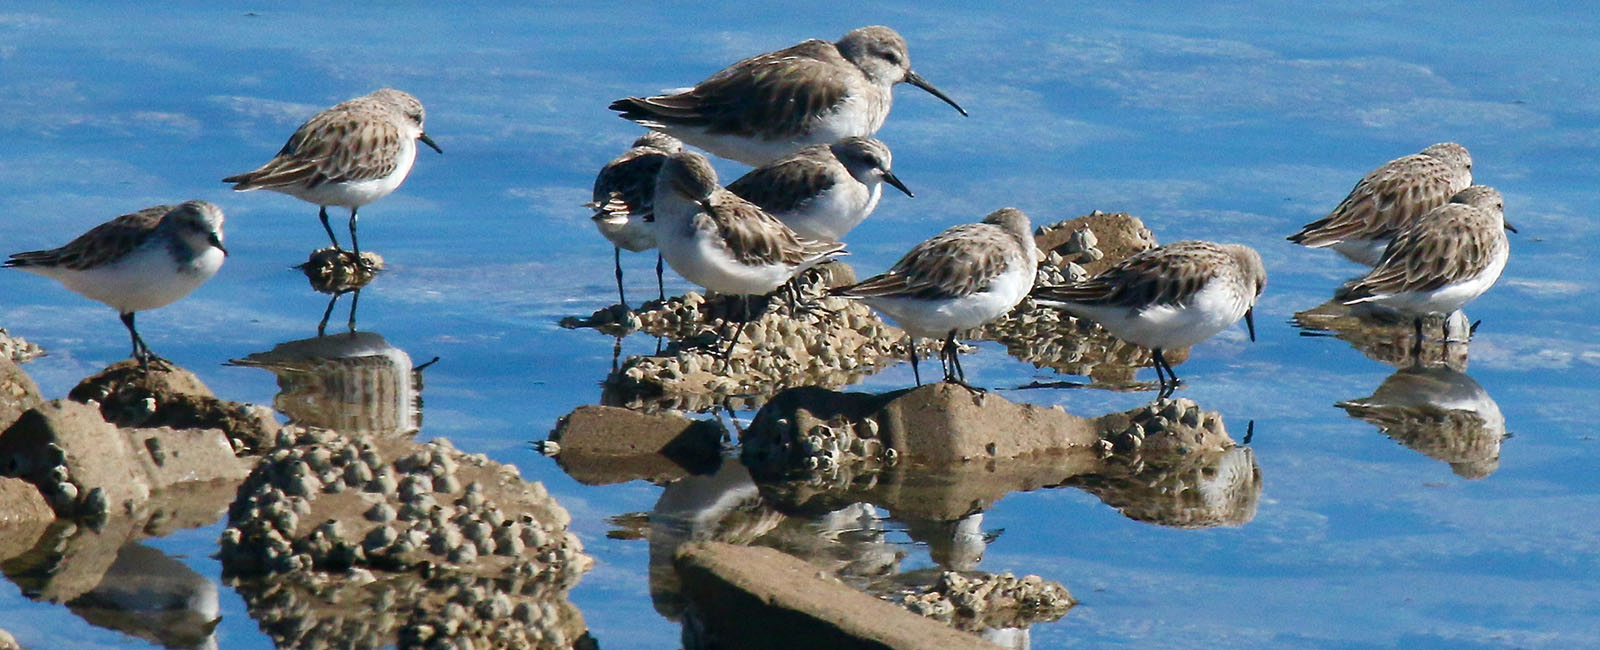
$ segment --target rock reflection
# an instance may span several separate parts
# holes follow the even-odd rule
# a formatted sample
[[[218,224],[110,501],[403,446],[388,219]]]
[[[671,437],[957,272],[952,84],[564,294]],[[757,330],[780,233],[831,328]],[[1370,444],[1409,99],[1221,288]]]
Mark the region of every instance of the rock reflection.
[[[1336,404],[1353,417],[1375,425],[1381,433],[1409,448],[1450,465],[1454,473],[1466,479],[1483,479],[1498,470],[1501,444],[1506,437],[1505,420],[1497,404],[1477,382],[1464,373],[1451,368],[1412,366],[1394,372],[1367,398],[1344,401]]]
[[[218,586],[181,562],[138,541],[168,535],[177,530],[209,525],[219,518],[236,491],[236,480],[190,484],[158,492],[133,515],[112,516],[91,526],[61,520],[31,531],[8,525],[0,534],[0,569],[29,599],[63,604],[90,624],[134,636],[170,648],[216,648],[214,631],[219,620]]]
[[[269,350],[230,361],[230,365],[263,368],[276,375],[280,389],[273,406],[288,417],[292,423],[356,434],[399,435],[417,432],[422,425],[421,372],[414,371],[411,357],[403,350],[390,344],[379,333],[351,331],[285,342]]]

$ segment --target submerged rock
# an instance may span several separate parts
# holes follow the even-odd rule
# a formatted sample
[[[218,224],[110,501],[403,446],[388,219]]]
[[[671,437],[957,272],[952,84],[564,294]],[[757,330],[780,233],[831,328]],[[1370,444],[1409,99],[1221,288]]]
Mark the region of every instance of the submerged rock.
[[[1019,579],[1009,572],[998,574],[971,572],[937,571],[938,578],[926,584],[907,584],[899,590],[898,602],[909,611],[944,623],[958,629],[974,633],[989,629],[1026,628],[1038,623],[1051,622],[1062,618],[1078,602],[1061,583],[1030,575]],[[903,584],[918,574],[902,574],[895,582]]]
[[[359,263],[353,252],[329,247],[313,251],[306,262],[296,267],[305,275],[312,289],[320,293],[336,294],[359,290],[369,284],[384,267],[384,261],[377,253],[362,251]]]

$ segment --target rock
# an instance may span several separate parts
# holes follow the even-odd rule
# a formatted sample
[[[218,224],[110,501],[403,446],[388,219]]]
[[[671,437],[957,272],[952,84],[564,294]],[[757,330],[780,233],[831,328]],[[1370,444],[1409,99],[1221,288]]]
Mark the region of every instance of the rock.
[[[847,423],[850,431],[866,430],[886,448],[895,450],[896,462],[935,466],[974,461],[1003,460],[1032,455],[1092,448],[1100,438],[1096,422],[1051,408],[1013,403],[994,393],[977,395],[954,384],[941,383],[877,395],[858,393],[836,393],[815,388],[799,388],[783,392],[757,414],[745,436],[747,458],[763,449],[789,448],[797,438],[816,433],[817,425],[838,422]],[[857,427],[870,419],[874,424]]]
[[[48,522],[55,519],[55,513],[36,485],[20,478],[0,477],[0,528],[35,522]],[[8,531],[1,536],[10,536]]]
[[[79,383],[69,394],[69,400],[98,403],[104,420],[123,427],[170,427],[176,429],[217,429],[223,431],[236,449],[261,450],[270,446],[279,426],[270,409],[236,402],[220,400],[190,371],[172,366],[152,365],[147,376],[135,361],[127,360],[115,364]]]
[[[699,412],[726,405],[738,408],[755,408],[781,389],[796,386],[840,387],[907,358],[904,332],[884,322],[864,303],[825,295],[830,284],[854,275],[840,262],[828,270],[799,275],[799,306],[792,306],[781,290],[768,297],[751,299],[750,318],[729,360],[721,357],[744,312],[742,298],[719,295],[704,296],[694,293],[646,304],[638,314],[643,331],[674,340],[660,355],[631,357],[607,378],[602,403],[636,409],[674,409]],[[936,350],[937,342],[924,340],[923,351]]]
[[[913,649],[996,648],[992,644],[921,617],[859,591],[835,579],[819,577],[815,566],[772,549],[707,542],[685,545],[674,562],[705,634],[724,647],[802,648],[898,648]]]
[[[20,337],[11,336],[4,328],[0,328],[0,359],[5,359],[18,364],[25,363],[45,354],[44,350],[39,346],[25,340]]]
[[[566,595],[592,563],[568,525],[571,517],[538,483],[521,481],[514,468],[455,450],[444,438],[423,444],[392,436],[352,435],[288,426],[282,431],[285,445],[273,450],[239,490],[219,545],[225,579],[244,597],[252,616],[279,647],[452,647],[567,648],[587,635],[582,616]],[[361,482],[360,474],[340,471],[351,463],[363,464],[374,477],[400,477],[404,490],[376,490],[370,485],[350,485],[335,491],[329,482],[310,490],[286,490],[326,463],[332,480]],[[375,509],[398,512],[396,518],[369,516]],[[400,492],[410,492],[415,500],[403,501]]]
[[[1096,274],[1137,252],[1155,247],[1157,243],[1153,233],[1136,217],[1123,213],[1104,213],[1097,210],[1090,214],[1036,229],[1035,243],[1045,254],[1056,252],[1068,261],[1075,261],[1090,275]],[[1087,228],[1093,234],[1092,247],[1098,253],[1080,257],[1082,250],[1072,250],[1076,233]]]
[[[364,250],[360,256],[365,265],[358,263],[354,253],[330,247],[313,251],[306,262],[296,267],[305,275],[312,289],[317,292],[338,294],[358,290],[370,283],[384,266],[384,261],[378,254]]]
[[[149,499],[152,481],[142,467],[128,438],[101,417],[98,409],[78,402],[53,400],[25,413],[0,436],[0,459],[5,459],[9,465],[4,473],[25,478],[38,486],[60,517],[104,516],[106,512],[91,512],[86,509],[90,493],[98,487],[111,508],[121,510],[133,508]],[[57,499],[65,485],[72,485],[70,498]]]
[[[590,405],[580,407],[560,419],[549,439],[560,446],[555,461],[570,475],[587,485],[601,485],[641,479],[659,483],[713,470],[720,461],[721,442],[726,434],[725,428],[713,421],[697,420],[670,414],[646,414],[615,407]]]
[[[899,594],[898,602],[909,611],[975,634],[987,629],[1025,628],[1038,623],[1058,620],[1078,602],[1065,587],[1056,581],[1045,580],[1033,575],[1018,578],[1010,573],[994,574],[975,571],[938,571],[938,577],[930,583],[917,585],[908,593]],[[896,583],[904,583],[919,577],[916,573],[896,576]]]
[[[0,354],[0,431],[9,426],[24,412],[40,404],[43,400],[35,383],[8,355]]]

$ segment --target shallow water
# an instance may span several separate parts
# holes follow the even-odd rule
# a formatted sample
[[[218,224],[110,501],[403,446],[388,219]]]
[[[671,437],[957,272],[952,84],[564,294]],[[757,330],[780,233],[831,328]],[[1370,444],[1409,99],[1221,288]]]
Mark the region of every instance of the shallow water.
[[[679,630],[651,604],[647,543],[607,537],[618,514],[650,512],[663,489],[641,482],[586,488],[528,447],[574,407],[596,402],[611,361],[611,338],[555,324],[612,302],[611,252],[580,208],[598,168],[638,133],[604,108],[612,98],[692,83],[739,57],[877,22],[896,26],[910,41],[916,70],[972,112],[968,119],[914,88],[905,88],[881,137],[895,150],[895,170],[918,197],[889,196],[849,241],[858,271],[879,272],[917,240],[1011,204],[1043,224],[1098,209],[1140,215],[1162,241],[1196,238],[1249,243],[1263,254],[1272,281],[1257,310],[1258,343],[1236,327],[1194,350],[1180,394],[1223,414],[1236,438],[1254,420],[1253,452],[1265,485],[1254,520],[1242,526],[1187,531],[1133,521],[1080,489],[1012,493],[983,515],[982,529],[999,531],[978,568],[1057,579],[1084,602],[1058,622],[1032,628],[1032,647],[1584,647],[1600,645],[1600,619],[1591,608],[1600,534],[1590,407],[1600,396],[1600,340],[1592,272],[1600,52],[1593,16],[1552,3],[1517,8],[1455,3],[1306,8],[1298,3],[987,11],[904,3],[867,11],[848,3],[801,14],[764,6],[396,9],[382,15],[322,2],[247,9],[206,6],[108,9],[22,2],[0,12],[0,212],[9,223],[4,252],[57,246],[104,219],[151,204],[202,197],[227,211],[230,258],[221,273],[184,302],[139,316],[146,341],[229,399],[270,404],[278,388],[271,373],[222,363],[313,335],[327,301],[290,268],[324,240],[311,206],[278,194],[234,194],[216,179],[263,163],[299,122],[319,108],[388,84],[414,93],[429,107],[428,130],[446,154],[424,151],[404,188],[363,211],[362,243],[385,256],[391,269],[361,296],[358,323],[421,361],[440,358],[425,374],[422,433],[515,465],[557,495],[598,564],[571,595],[603,647],[674,647]],[[1297,249],[1282,238],[1330,209],[1367,169],[1445,139],[1472,149],[1478,181],[1499,187],[1520,233],[1501,283],[1467,310],[1483,323],[1471,345],[1470,377],[1498,404],[1508,432],[1495,471],[1473,481],[1389,439],[1333,403],[1369,396],[1395,371],[1336,339],[1305,337],[1287,322],[1358,270],[1330,253]],[[26,366],[50,397],[128,352],[114,314],[32,274],[0,272],[0,324],[52,353]],[[63,606],[29,601],[13,583],[0,586],[0,625],[29,647],[138,647],[139,640],[89,624]],[[1003,391],[1002,395],[1090,416],[1132,408],[1153,396],[1092,390]],[[992,387],[1055,379],[985,343],[964,361],[971,378]],[[215,582],[216,523],[146,543]],[[231,589],[220,588],[221,648],[271,647]],[[905,522],[885,520],[885,538],[905,553],[902,571],[933,564]],[[648,295],[651,259],[624,256],[631,297]],[[877,392],[910,385],[904,364],[867,379],[858,389]],[[628,338],[624,354],[652,352],[653,338]],[[669,275],[669,294],[689,288]]]

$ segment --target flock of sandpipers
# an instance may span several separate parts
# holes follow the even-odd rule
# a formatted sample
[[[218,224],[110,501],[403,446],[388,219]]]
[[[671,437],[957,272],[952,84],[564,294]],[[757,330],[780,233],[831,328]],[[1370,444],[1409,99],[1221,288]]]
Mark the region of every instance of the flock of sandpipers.
[[[884,182],[909,195],[911,191],[893,174],[891,150],[874,136],[890,113],[893,86],[905,81],[967,112],[911,69],[905,39],[886,26],[852,30],[835,43],[813,40],[739,61],[682,93],[618,99],[610,109],[651,130],[598,174],[593,193],[594,222],[617,249],[616,285],[625,306],[619,251],[658,250],[658,292],[663,260],[684,278],[710,291],[745,297],[764,295],[783,287],[800,273],[844,253],[843,237],[876,208]],[[1001,208],[977,223],[954,226],[916,245],[886,272],[830,293],[863,301],[916,337],[943,337],[944,379],[968,387],[957,355],[956,334],[1002,317],[1029,295],[1038,303],[1099,323],[1116,337],[1151,349],[1163,397],[1178,384],[1162,350],[1194,345],[1245,318],[1253,341],[1252,309],[1267,283],[1261,257],[1248,246],[1185,240],[1137,253],[1093,277],[1065,286],[1034,286],[1039,257],[1028,217],[1015,208]],[[1370,304],[1414,318],[1420,343],[1426,314],[1453,312],[1488,289],[1502,272],[1509,252],[1502,198],[1494,189],[1471,184],[1471,159],[1465,147],[1446,142],[1394,160],[1367,174],[1331,214],[1289,238],[1308,247],[1328,247],[1373,269],[1337,294],[1347,305]],[[190,201],[177,206],[155,206],[105,222],[58,249],[13,254],[4,265],[55,278],[73,291],[117,309],[131,337],[134,357],[146,365],[156,358],[134,328],[134,313],[166,305],[186,295],[217,272],[224,260],[223,213],[214,203]],[[298,128],[275,157],[257,170],[223,179],[238,190],[272,189],[318,205],[321,222],[335,248],[341,248],[328,219],[328,206],[348,207],[352,260],[364,264],[356,236],[357,210],[395,191],[414,165],[418,141],[440,150],[424,131],[424,109],[416,97],[385,88],[323,110]],[[705,156],[683,148],[685,143],[756,168],[724,188]],[[915,344],[907,346],[920,385]]]

